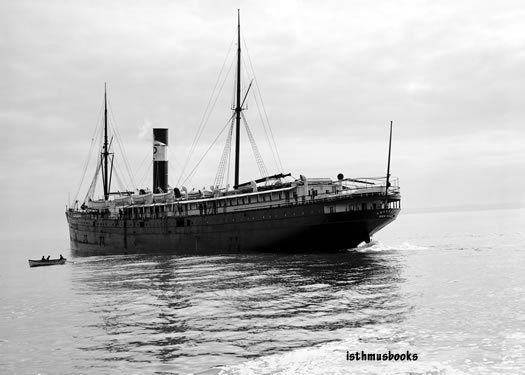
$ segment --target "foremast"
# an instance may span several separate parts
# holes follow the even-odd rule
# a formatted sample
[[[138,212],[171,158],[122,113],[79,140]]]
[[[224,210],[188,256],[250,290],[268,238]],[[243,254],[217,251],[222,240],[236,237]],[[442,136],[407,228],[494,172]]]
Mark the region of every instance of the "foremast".
[[[109,156],[108,129],[107,101],[106,84],[105,82],[104,87],[104,142],[103,149],[101,154],[103,163],[103,170],[102,177],[103,181],[104,199],[106,202],[109,198],[111,185],[112,165],[111,166],[111,172],[109,172],[108,163],[109,165]]]

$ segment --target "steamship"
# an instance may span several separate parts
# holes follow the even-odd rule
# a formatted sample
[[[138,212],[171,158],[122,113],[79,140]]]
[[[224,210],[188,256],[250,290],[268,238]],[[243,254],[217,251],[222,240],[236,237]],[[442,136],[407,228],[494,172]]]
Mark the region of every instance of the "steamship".
[[[387,173],[383,177],[367,178],[347,178],[340,172],[336,178],[295,178],[289,173],[279,173],[246,182],[239,181],[240,126],[247,92],[241,96],[241,59],[240,18],[237,19],[236,92],[228,143],[235,132],[235,173],[233,187],[214,185],[208,190],[189,191],[184,187],[171,187],[168,183],[168,129],[153,128],[153,189],[141,189],[137,191],[113,192],[111,188],[113,168],[112,142],[108,134],[107,96],[104,90],[104,126],[101,149],[94,178],[83,203],[77,201],[66,210],[72,254],[77,256],[160,252],[164,253],[201,254],[250,252],[323,252],[343,250],[356,247],[363,242],[369,243],[372,235],[394,220],[400,211],[401,196],[398,180],[390,177],[390,162],[392,131],[391,122],[388,149]],[[103,197],[94,200],[96,180],[102,178]]]

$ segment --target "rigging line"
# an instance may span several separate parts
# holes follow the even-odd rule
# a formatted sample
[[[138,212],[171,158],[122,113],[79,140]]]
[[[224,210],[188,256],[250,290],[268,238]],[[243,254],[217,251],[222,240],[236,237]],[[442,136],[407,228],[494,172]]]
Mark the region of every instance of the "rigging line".
[[[254,92],[253,96],[256,104],[257,110],[265,135],[266,141],[271,152],[272,153],[273,161],[275,164],[277,170],[279,170],[279,165],[277,160],[277,156],[271,142],[268,131],[263,118],[260,106],[259,101],[256,94]]]
[[[90,147],[82,169],[83,170],[81,179],[76,193],[73,201],[77,201],[78,196],[84,180],[85,178],[88,166],[91,159],[92,154],[95,142],[95,140],[97,137],[99,129],[101,128],[100,123],[100,119],[102,111],[102,106],[101,106],[98,113],[96,123],[91,139]]]
[[[116,191],[120,192],[129,190],[124,186],[126,186],[122,181],[120,178],[119,173],[118,175],[117,170],[115,170],[114,173],[117,184],[117,185],[121,188]]]
[[[101,129],[98,135],[99,139],[98,150],[98,156],[100,159],[99,164],[100,162],[100,168],[95,174],[93,178],[95,180],[98,180],[99,176],[102,182],[103,182],[104,178],[103,173],[103,168],[104,168],[102,160],[103,160],[104,140],[104,128],[103,121],[101,121],[101,125],[100,127]],[[92,193],[94,197],[95,192],[94,188]],[[97,182],[95,181],[95,188]]]
[[[130,185],[127,183],[130,181],[125,181],[125,179],[124,174],[121,179],[120,177],[117,181],[119,184],[120,182],[120,186],[124,191],[128,191]],[[123,170],[122,169],[119,162],[118,163],[118,158],[113,158],[115,166],[114,171],[117,177],[117,172],[121,170]]]
[[[175,177],[172,177],[172,182],[176,177],[181,175],[182,165],[178,162],[177,158],[173,158],[172,160],[171,156],[172,154],[170,153],[169,161],[168,165],[171,171]]]
[[[204,127],[207,122],[209,118],[209,114],[213,111],[216,101],[213,104],[210,110],[210,104],[213,100],[214,96],[225,66],[231,53],[232,47],[234,43],[235,37],[233,37],[231,42],[227,53],[220,70],[216,80],[215,84],[204,111],[196,133],[192,143],[190,147],[190,151],[187,157],[182,170],[181,175],[177,183],[178,184],[188,164],[192,154],[200,137],[201,131],[201,127]],[[231,65],[230,68],[227,75],[231,69]],[[222,91],[222,85],[221,88]]]
[[[146,162],[150,156],[150,152],[148,151],[145,156],[140,163],[138,169],[137,168],[137,173],[140,173],[140,170],[145,167]]]
[[[256,84],[257,90],[253,95],[257,107],[257,111],[264,131],[267,143],[271,151],[274,162],[277,170],[283,170],[281,161],[277,146],[273,137],[273,134],[264,105],[262,101],[262,96],[260,92],[260,88],[254,73],[254,79]],[[264,119],[261,110],[261,106],[263,110],[266,117],[266,122]],[[271,139],[270,141],[270,137],[273,141],[273,146]],[[261,103],[258,103],[260,99]]]
[[[236,82],[237,78],[235,74],[234,77],[232,88],[231,110],[235,110],[235,106],[236,90]]]
[[[269,130],[275,151],[277,155],[278,160],[281,171],[283,171],[284,170],[282,164],[282,163],[277,145],[274,137],[272,128],[270,124],[266,110],[264,104],[258,83],[257,79],[255,78],[256,87],[260,98],[263,110],[266,120],[267,125]]]
[[[261,112],[261,107],[263,103],[259,104],[259,100],[256,93],[254,91],[253,95],[257,109],[258,114],[263,128],[268,146],[272,154],[273,161],[277,170],[279,170],[278,158],[271,141],[268,130]],[[254,78],[252,78],[249,88],[251,87],[253,82],[255,78],[255,73],[251,65],[251,72]],[[243,61],[243,66],[245,67],[246,75],[249,75],[248,65]],[[250,57],[247,48],[246,43],[243,38],[245,48],[246,50],[246,54],[248,55],[248,59],[251,63]]]
[[[192,176],[197,169],[200,164],[210,150],[218,139],[222,134],[229,124],[234,115],[232,115],[225,125],[210,145],[204,154],[190,173],[183,182],[182,184],[184,185],[188,179]]]
[[[255,75],[255,70],[253,69],[253,65],[251,59],[250,54],[249,54],[247,45],[243,38],[244,45],[245,47],[247,57],[248,55],[248,60],[253,73],[256,86],[261,102],[266,119],[267,124],[269,129],[275,150],[278,158],[279,166],[281,167],[281,171],[283,171],[282,163],[275,139],[273,133],[268,117],[260,91],[260,87],[259,86],[258,81]]]
[[[212,106],[212,108],[208,114],[208,116],[205,121],[206,121],[206,125],[216,104],[221,94],[230,72],[233,65],[233,60],[232,63],[226,75],[225,76],[221,86]],[[194,152],[197,146],[198,142],[204,131],[205,127],[204,126],[201,130],[196,143],[195,144],[192,151],[190,152],[192,153]]]
[[[260,108],[263,104],[259,105],[259,101],[256,93],[253,93],[253,97],[255,101],[255,104],[257,108],[257,112],[262,125],[268,146],[272,154],[273,161],[275,164],[277,170],[279,170],[279,165],[277,160],[277,156],[271,142],[265,122],[261,112],[261,108]],[[255,78],[255,73],[253,67],[250,75],[249,67],[243,59],[243,65],[245,72],[246,76],[253,76],[254,78],[251,79],[245,96],[243,102],[247,99],[248,94]],[[246,42],[244,42],[245,48],[246,46]],[[247,122],[245,126],[248,126]],[[248,127],[246,131],[249,131]],[[268,175],[267,171],[265,175]],[[248,108],[248,105],[245,106]],[[248,52],[245,53],[248,54]]]
[[[148,165],[148,166],[145,170],[144,174],[141,179],[139,183],[139,186],[143,185],[144,182],[147,175],[152,171],[153,161],[151,161]]]
[[[182,184],[185,184],[188,179],[192,176],[202,161],[215,143],[224,131],[234,116],[233,114],[232,116],[221,130],[219,133],[210,145],[206,151],[193,169],[183,182]]]
[[[76,202],[78,198],[78,196],[87,172],[87,168],[90,160],[91,159],[91,155],[94,147],[93,148],[94,143],[93,138],[92,140],[88,154],[88,155],[85,161],[84,166],[82,169],[83,170],[82,175],[78,188],[74,197],[74,201]]]
[[[226,56],[224,60],[222,65],[213,90],[202,118],[200,123],[204,122],[202,121],[207,122],[207,120],[205,117],[209,117],[209,113],[213,110],[213,106],[208,112],[209,106],[210,104],[214,96],[213,96],[218,85],[223,72],[231,52],[234,44],[235,37],[233,37],[231,42]],[[230,68],[228,70],[227,77],[229,74],[230,69],[231,71],[231,65],[233,64],[230,64]],[[224,83],[220,86],[222,87]]]
[[[185,162],[180,176],[178,182],[177,180],[177,185],[179,184],[192,156],[204,131],[205,127],[206,126],[202,127],[198,133],[197,141],[193,144],[187,157]],[[213,103],[212,108],[209,112],[207,117],[205,121],[205,125],[206,125],[217,102],[224,87],[224,85],[228,77],[230,72],[233,65],[233,60],[232,63],[226,75],[225,76],[218,93]]]
[[[112,157],[112,163],[114,164],[114,168],[111,169],[113,170],[116,174],[117,170],[121,170],[124,172],[126,171],[124,167],[123,169],[119,162],[119,158],[115,158],[115,153],[113,150]],[[131,186],[135,189],[134,184],[132,180],[131,181],[127,180],[125,186]],[[118,137],[116,133],[114,132],[113,131],[115,141],[118,146],[119,142]],[[125,172],[122,177],[123,179],[126,177],[127,178],[131,178],[131,176],[126,176],[125,175]],[[123,153],[122,149],[121,148],[121,153]],[[130,188],[126,188],[127,191]],[[122,182],[123,180],[119,180]]]
[[[115,135],[116,135],[117,143],[121,153],[125,168],[133,188],[136,188],[134,175],[129,163],[125,146],[123,139],[116,121],[115,116],[112,110],[112,107],[110,103],[108,103],[111,115],[112,120],[111,122],[111,126]]]
[[[267,177],[268,173],[265,165],[254,139],[253,134],[252,134],[245,117],[244,114],[240,114],[242,115],[243,122],[245,126],[247,134],[251,144],[255,159],[258,166],[261,177]]]
[[[201,126],[201,125],[207,121],[206,119],[209,108],[210,110],[210,105],[214,97],[215,92],[220,81],[221,76],[227,61],[232,49],[232,47],[234,43],[235,37],[233,37],[231,42],[227,53],[220,70],[218,75],[213,89],[200,122],[199,125],[199,130]]]
[[[120,132],[117,127],[115,123],[111,122],[111,127],[116,140],[116,143],[120,151],[122,157],[120,158],[123,160],[124,166],[123,170],[128,174],[127,178],[128,177],[131,183],[131,186],[135,187],[134,180],[134,176],[131,170],[130,169],[129,164],[127,160],[126,153]]]
[[[98,181],[97,177],[102,165],[102,157],[98,158],[97,166],[95,174],[95,177],[93,178],[87,193],[84,199],[84,202],[88,201],[88,199],[92,197],[96,188],[97,182]]]
[[[180,174],[181,173],[177,171],[179,170],[181,166],[176,160],[172,160],[170,159],[168,163],[168,167],[173,174],[173,176],[179,176]],[[191,184],[191,178],[189,181],[190,181]],[[175,186],[177,186],[176,184]],[[173,164],[172,162],[173,161]]]
[[[130,170],[129,164],[124,156],[125,155],[125,151],[123,148],[123,144],[121,140],[121,136],[116,134],[118,134],[119,133],[115,133],[117,141],[117,144],[123,157],[122,157],[124,165],[124,168],[121,169],[125,172],[127,172],[126,179],[128,179],[129,183],[131,183],[127,186],[131,186],[134,190],[136,188],[134,176],[132,172]]]
[[[233,132],[234,124],[233,118],[230,127],[225,144],[220,160],[219,166],[217,172],[214,182],[214,187],[220,187],[224,179],[224,174],[227,160],[228,156],[231,152],[231,144]]]
[[[169,166],[171,173],[172,171],[174,175],[179,175],[179,174],[171,162],[171,160],[168,164],[168,168]],[[191,179],[189,179],[189,182],[192,183]],[[177,186],[176,184],[175,186]]]
[[[230,179],[231,161],[232,149],[230,146],[230,149],[228,153],[227,166],[226,182],[225,185],[226,191],[228,188]],[[232,118],[232,125],[233,123],[233,116]]]
[[[176,176],[180,175],[182,169],[182,165],[178,162],[176,158],[172,159],[169,159],[169,165],[173,167],[174,169],[174,176]]]
[[[227,169],[226,182],[225,187],[227,188],[229,184],[228,183],[230,179],[230,173],[231,159],[231,155],[232,151],[230,148],[230,151],[228,155],[227,165]]]
[[[117,123],[110,103],[108,100],[108,106],[110,110],[111,119],[110,124],[114,134],[115,134],[117,139],[117,143],[119,147],[126,170],[131,181],[131,187],[136,188],[134,175],[130,166],[127,158],[127,154],[119,128],[117,127]]]
[[[148,178],[149,177],[151,183],[153,168],[153,161],[151,160],[147,165],[144,176],[143,175],[142,185],[146,185],[147,187],[148,183],[146,181]],[[152,192],[153,190],[153,185],[152,187]]]
[[[116,191],[120,193],[121,197],[124,192],[125,195],[129,195],[127,193],[129,190],[126,185],[121,178],[119,172],[118,174],[116,169],[115,172],[115,177],[117,181],[117,185],[121,188]]]
[[[245,78],[243,81],[243,92],[245,92],[246,93],[245,100],[248,93],[253,82],[253,78],[251,78],[252,75],[248,69],[248,67],[245,61],[246,60],[242,60],[242,66],[243,64]],[[249,79],[249,83],[250,82],[247,89],[246,88],[246,81],[247,83]]]

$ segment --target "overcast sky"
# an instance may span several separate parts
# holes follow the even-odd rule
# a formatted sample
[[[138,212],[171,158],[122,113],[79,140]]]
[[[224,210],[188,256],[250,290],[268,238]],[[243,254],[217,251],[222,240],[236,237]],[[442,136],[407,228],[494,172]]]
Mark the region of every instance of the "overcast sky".
[[[525,3],[521,1],[164,1],[55,1],[0,0],[0,48],[1,194],[8,207],[0,218],[4,236],[19,236],[40,231],[68,236],[64,213],[66,203],[76,195],[92,134],[99,120],[105,81],[113,114],[138,184],[152,184],[142,162],[151,158],[150,127],[168,127],[170,132],[170,185],[175,186],[221,68],[235,36],[237,7],[241,9],[242,31],[285,172],[312,177],[333,177],[342,172],[347,176],[377,176],[386,174],[388,122],[395,121],[391,173],[400,178],[405,209],[470,205],[525,205],[525,172]],[[233,79],[231,72],[187,170],[191,169],[231,115]],[[246,115],[270,173],[279,172],[269,150],[255,102],[250,96]],[[221,144],[212,149],[187,187],[212,185],[221,151]],[[249,149],[243,149],[242,181],[258,177]],[[82,200],[92,175],[88,175],[78,199]]]

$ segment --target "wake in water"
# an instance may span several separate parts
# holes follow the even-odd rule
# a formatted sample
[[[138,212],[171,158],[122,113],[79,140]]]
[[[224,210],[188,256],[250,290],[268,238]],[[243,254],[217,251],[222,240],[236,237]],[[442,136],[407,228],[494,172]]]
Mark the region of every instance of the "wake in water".
[[[234,365],[220,367],[216,370],[219,375],[256,375],[279,374],[364,374],[368,375],[375,374],[450,375],[461,375],[465,373],[458,369],[446,364],[427,360],[424,353],[417,349],[412,343],[413,339],[406,333],[392,326],[384,326],[378,329],[374,327],[355,329],[351,336],[341,341],[333,342],[312,347],[299,349],[284,353],[265,356]],[[419,359],[403,360],[348,360],[348,353],[356,353],[374,354],[381,353],[418,353]]]
[[[419,246],[411,244],[408,242],[404,242],[399,245],[384,245],[381,241],[377,240],[372,240],[369,244],[363,243],[356,248],[348,250],[361,253],[369,253],[385,251],[394,250],[400,251],[423,250],[428,250],[428,247]]]

